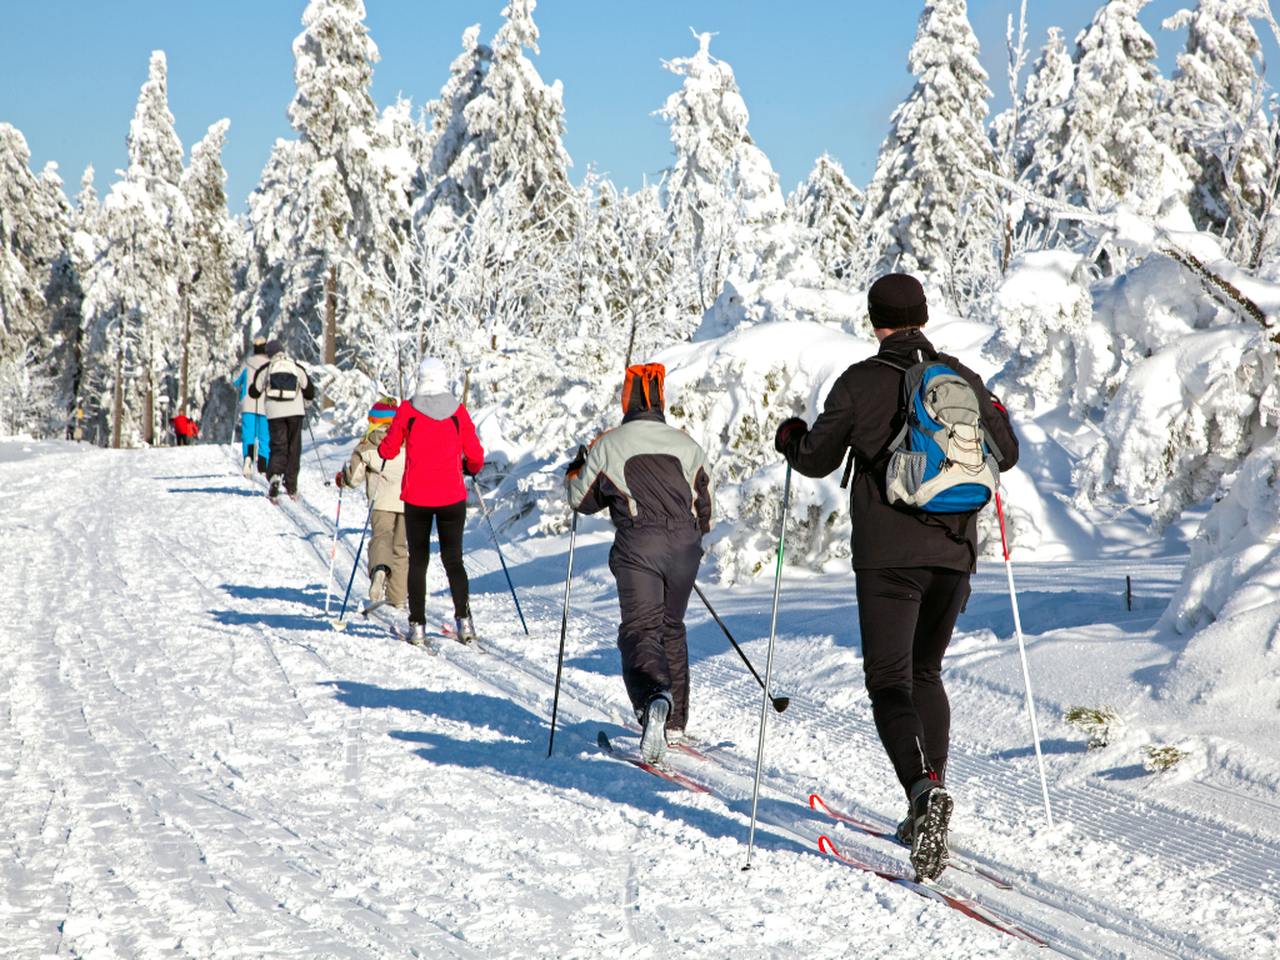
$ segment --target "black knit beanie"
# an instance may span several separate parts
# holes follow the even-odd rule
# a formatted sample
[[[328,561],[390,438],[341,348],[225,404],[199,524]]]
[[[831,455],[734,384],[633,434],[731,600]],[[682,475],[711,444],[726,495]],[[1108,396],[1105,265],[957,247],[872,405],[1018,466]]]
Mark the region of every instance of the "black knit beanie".
[[[927,301],[922,284],[909,274],[897,273],[884,276],[877,280],[868,291],[868,307],[872,326],[876,328],[893,329],[922,326],[928,321]]]
[[[267,342],[265,349],[265,352],[268,357],[273,357],[277,354],[285,352],[282,343],[278,340],[274,339]]]

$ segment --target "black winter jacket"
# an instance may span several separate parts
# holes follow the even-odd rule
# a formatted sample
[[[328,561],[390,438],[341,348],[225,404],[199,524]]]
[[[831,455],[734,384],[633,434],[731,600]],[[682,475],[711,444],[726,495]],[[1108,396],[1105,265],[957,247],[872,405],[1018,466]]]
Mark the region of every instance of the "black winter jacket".
[[[900,426],[902,372],[870,358],[849,367],[835,383],[809,433],[788,448],[788,460],[796,471],[808,477],[822,477],[841,467],[850,448],[854,454],[855,471],[850,492],[852,565],[855,570],[930,566],[972,572],[976,570],[975,522],[972,514],[927,515],[889,505],[884,492],[884,463],[889,445]],[[986,388],[980,377],[953,357],[937,353],[919,328],[911,328],[895,332],[880,343],[879,355],[892,354],[902,367],[934,355],[964,377],[979,396],[983,425],[998,448],[998,465],[1002,473],[1017,464],[1019,445],[1006,411]]]

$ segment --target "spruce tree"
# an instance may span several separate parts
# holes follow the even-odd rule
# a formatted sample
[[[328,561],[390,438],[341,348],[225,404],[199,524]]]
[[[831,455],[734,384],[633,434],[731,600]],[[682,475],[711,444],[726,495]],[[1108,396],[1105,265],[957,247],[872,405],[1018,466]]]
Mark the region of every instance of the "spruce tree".
[[[1074,55],[1075,77],[1062,128],[1047,148],[1061,159],[1045,179],[1051,193],[1070,204],[1097,210],[1125,201],[1141,214],[1157,215],[1163,204],[1186,178],[1184,169],[1157,136],[1157,109],[1161,93],[1161,81],[1155,66],[1156,46],[1138,20],[1138,13],[1150,0],[1111,0],[1098,10],[1090,26],[1078,36]]]
[[[451,120],[442,135],[433,163],[442,163],[453,152],[445,177],[450,181],[441,191],[455,198],[455,208],[461,214],[478,207],[487,197],[509,183],[516,186],[511,202],[522,203],[527,211],[524,218],[531,227],[566,234],[571,231],[577,214],[567,170],[572,164],[561,138],[564,131],[562,89],[558,81],[548,87],[523,51],[527,48],[536,54],[539,32],[532,18],[536,0],[511,0],[501,14],[506,18],[491,44],[488,69],[475,87],[476,74],[485,60],[485,48],[477,47],[454,63],[458,72],[442,94],[442,110],[447,96]],[[465,133],[460,132],[455,111],[461,104]],[[464,45],[472,34],[464,34]]]
[[[183,282],[181,328],[181,369],[177,398],[179,410],[202,411],[212,377],[228,371],[237,359],[238,344],[234,342],[231,308],[234,291],[234,267],[243,237],[229,216],[225,189],[226,175],[220,159],[230,121],[224,119],[210,126],[205,137],[192,148],[190,164],[180,185],[191,212],[191,223],[186,242],[188,273]]]
[[[100,223],[103,247],[86,280],[87,308],[96,328],[92,345],[100,380],[111,384],[110,410],[112,445],[159,442],[164,432],[158,421],[162,406],[177,400],[181,345],[178,319],[181,313],[181,284],[188,271],[185,243],[192,216],[181,190],[182,150],[167,103],[166,59],[162,50],[152,53],[148,82],[143,86],[128,139],[130,165],[103,204]]]
[[[50,320],[44,290],[49,266],[61,251],[55,230],[58,224],[47,219],[48,211],[41,210],[43,193],[40,182],[29,168],[30,153],[24,135],[10,124],[0,122],[0,361],[22,356],[28,347],[39,347]]]
[[[340,344],[344,354],[355,348],[345,340],[356,320],[351,314],[360,304],[359,273],[376,256],[388,225],[382,216],[384,204],[369,156],[375,147],[378,112],[369,91],[378,52],[363,23],[366,13],[362,0],[310,0],[302,19],[304,30],[293,42],[296,93],[287,113],[294,129],[300,134],[296,152],[300,189],[287,198],[300,233],[290,239],[290,260],[308,261],[304,276],[294,271],[294,281],[308,281],[285,294],[283,336],[297,356],[314,358],[328,364],[337,364]],[[343,262],[354,264],[355,271],[343,271]]]
[[[969,23],[964,0],[930,0],[920,17],[917,35],[908,57],[909,70],[918,78],[913,92],[891,115],[892,130],[881,147],[873,180],[868,188],[864,219],[870,233],[888,239],[879,259],[881,272],[896,270],[924,274],[959,298],[968,296],[969,276],[990,274],[993,267],[990,239],[1000,220],[992,197],[970,170],[994,171],[994,154],[983,129],[991,93],[986,85],[987,75],[978,61],[979,46]],[[966,251],[974,259],[959,271],[961,253]]]
[[[825,284],[843,286],[847,278],[851,278],[856,263],[864,258],[865,239],[859,222],[865,196],[848,178],[839,162],[824,153],[815,163],[806,183],[789,200],[789,211],[796,223],[808,232],[811,253],[821,269]]]
[[[1195,179],[1189,207],[1198,227],[1222,234],[1230,220],[1234,235],[1247,241],[1249,213],[1262,208],[1268,171],[1267,120],[1261,108],[1261,45],[1249,18],[1263,16],[1257,0],[1202,0],[1193,11],[1184,9],[1163,22],[1166,29],[1188,28],[1186,50],[1179,54],[1167,109],[1182,137],[1176,145],[1184,165]]]

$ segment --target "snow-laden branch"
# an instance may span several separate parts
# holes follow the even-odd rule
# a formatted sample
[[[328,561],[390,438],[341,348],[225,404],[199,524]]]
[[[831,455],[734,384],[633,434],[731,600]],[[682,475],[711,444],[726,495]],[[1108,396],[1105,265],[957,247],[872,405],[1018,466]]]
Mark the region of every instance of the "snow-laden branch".
[[[1173,259],[1197,276],[1198,280],[1217,295],[1226,297],[1231,306],[1266,329],[1271,329],[1273,322],[1264,310],[1237,285],[1206,265],[1203,260],[1177,242],[1169,230],[1156,222],[1139,214],[1126,204],[1119,204],[1108,211],[1093,211],[1045,197],[1003,176],[971,165],[969,170],[975,177],[1003,190],[1025,203],[1038,206],[1058,219],[1075,221],[1102,227],[1113,235],[1118,245],[1129,247],[1141,255],[1156,251]]]

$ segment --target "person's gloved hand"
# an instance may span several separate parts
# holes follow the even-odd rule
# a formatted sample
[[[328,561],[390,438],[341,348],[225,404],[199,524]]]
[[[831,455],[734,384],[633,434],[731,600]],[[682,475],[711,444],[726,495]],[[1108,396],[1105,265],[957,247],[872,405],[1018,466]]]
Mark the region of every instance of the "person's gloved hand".
[[[473,477],[479,473],[481,468],[477,467],[473,468],[471,462],[464,457],[462,469],[465,475]]]
[[[343,487],[343,470],[339,470],[335,477],[335,485],[339,487]]]
[[[791,448],[807,435],[809,428],[803,419],[796,417],[792,417],[785,420],[779,425],[775,437],[775,448],[777,452],[787,455]]]
[[[567,466],[565,470],[566,477],[576,473],[582,469],[586,462],[588,454],[587,448],[583,445],[579,445],[575,457]]]

